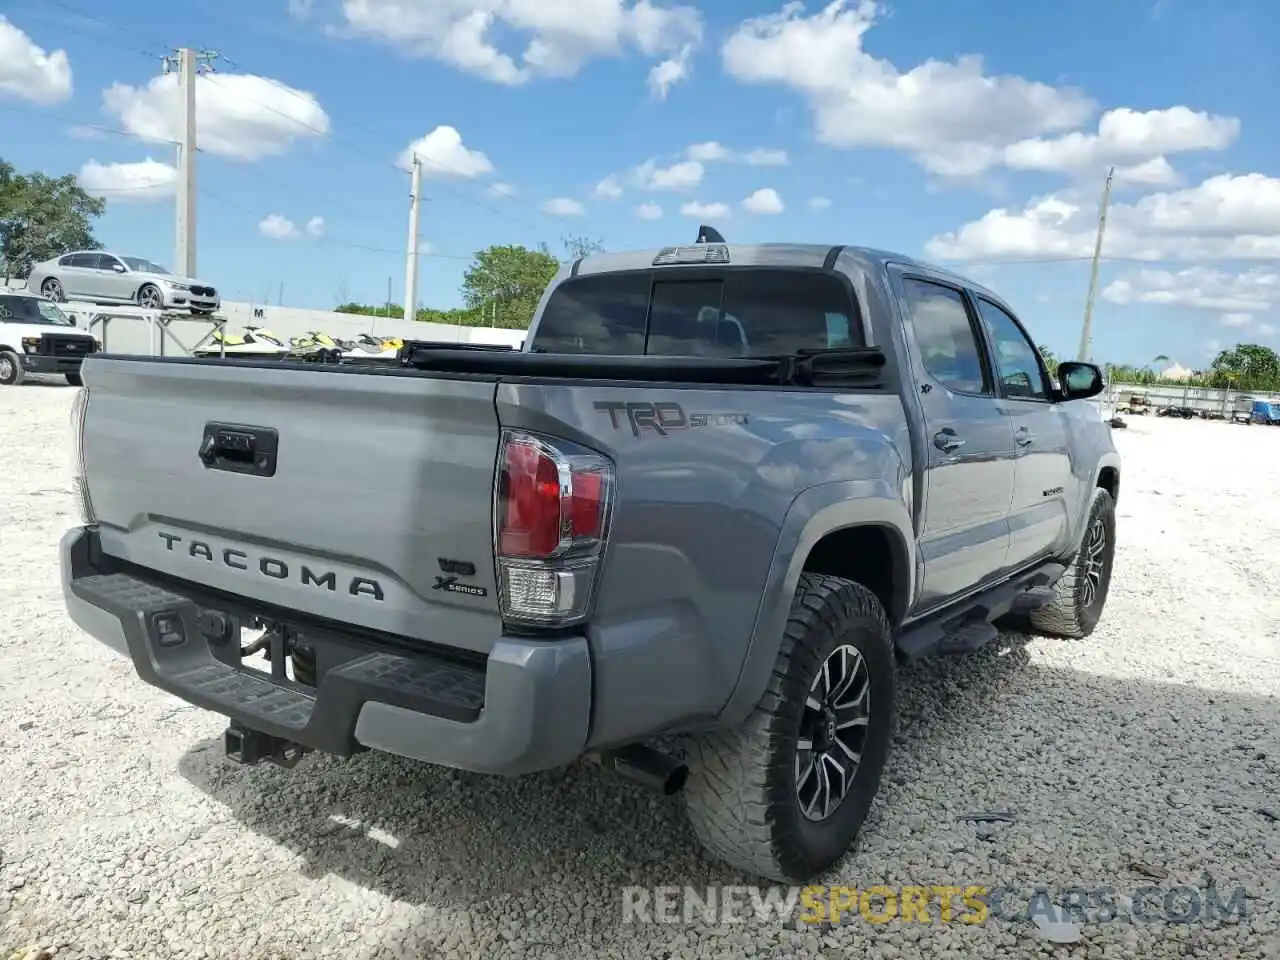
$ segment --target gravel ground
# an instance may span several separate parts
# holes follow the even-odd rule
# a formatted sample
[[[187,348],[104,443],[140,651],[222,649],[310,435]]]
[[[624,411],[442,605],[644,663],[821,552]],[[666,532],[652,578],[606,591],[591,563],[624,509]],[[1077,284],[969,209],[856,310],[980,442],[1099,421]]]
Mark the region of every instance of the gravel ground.
[[[511,782],[454,773],[372,754],[346,762],[309,758],[295,771],[236,768],[221,757],[221,721],[141,684],[130,666],[75,630],[62,611],[54,545],[75,518],[68,483],[70,388],[34,385],[0,392],[0,580],[6,600],[0,663],[0,958],[33,944],[67,957],[387,958],[448,956],[1001,958],[1014,956],[1263,958],[1280,956],[1280,705],[1280,567],[1273,544],[1280,543],[1280,430],[1138,418],[1116,435],[1127,467],[1119,509],[1120,551],[1109,606],[1098,633],[1082,644],[1007,636],[998,650],[907,669],[897,747],[860,846],[829,881],[853,885],[943,884],[1115,888],[1121,896],[1143,885],[1248,888],[1247,914],[1219,923],[1087,922],[1073,945],[1050,945],[1029,921],[819,926],[794,922],[622,924],[622,886],[750,884],[699,856],[676,802],[649,797],[588,767]],[[1013,823],[971,823],[967,813],[1007,811]]]

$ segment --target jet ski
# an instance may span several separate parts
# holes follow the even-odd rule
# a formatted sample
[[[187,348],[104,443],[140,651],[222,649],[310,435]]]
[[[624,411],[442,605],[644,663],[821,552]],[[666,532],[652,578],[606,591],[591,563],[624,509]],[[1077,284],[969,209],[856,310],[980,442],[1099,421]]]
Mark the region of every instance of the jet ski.
[[[344,348],[342,355],[343,359],[358,360],[395,360],[403,344],[403,340],[397,337],[379,338],[369,333],[360,333],[352,340],[341,343]]]
[[[341,358],[343,349],[338,341],[322,331],[311,330],[302,335],[290,338],[290,357],[303,360],[312,360],[322,362],[338,362]]]
[[[243,336],[226,335],[222,330],[215,330],[207,344],[193,351],[193,355],[199,357],[243,357],[259,359],[281,359],[290,353],[291,347],[282,339],[264,328],[253,326],[245,326]]]

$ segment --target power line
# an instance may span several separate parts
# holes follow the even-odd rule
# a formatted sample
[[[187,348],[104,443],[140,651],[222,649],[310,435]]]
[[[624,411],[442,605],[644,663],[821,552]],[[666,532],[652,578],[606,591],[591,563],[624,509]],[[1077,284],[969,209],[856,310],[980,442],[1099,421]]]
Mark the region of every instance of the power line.
[[[978,266],[1041,265],[1073,263],[1091,263],[1095,258],[1091,256],[1074,256],[1070,257],[1039,257],[1017,258],[961,259],[949,261],[959,267]],[[1194,258],[1176,257],[1134,257],[1102,255],[1097,258],[1100,263],[1129,263],[1150,265],[1157,264],[1191,264],[1249,259],[1235,256],[1201,257]]]
[[[162,51],[168,46],[146,36],[137,25],[132,25],[128,28],[114,24],[90,13],[59,0],[42,0],[47,4],[58,8],[72,15],[97,24],[113,32],[129,37],[132,42],[141,39]],[[153,59],[158,55],[154,50],[148,51],[126,45],[125,48],[149,59]],[[72,31],[91,37],[90,32],[70,27]],[[60,29],[68,29],[68,25],[60,24]],[[93,39],[101,39],[94,35]]]
[[[344,248],[405,257],[405,250],[338,240],[327,236],[309,237],[319,246]],[[201,195],[254,217],[258,217],[259,213],[242,204],[232,200],[220,194],[201,187],[199,191]],[[418,258],[452,260],[469,262],[474,259],[474,255],[452,254],[418,250]]]
[[[159,139],[149,136],[145,136],[133,131],[91,122],[82,122],[64,114],[56,113],[35,105],[14,102],[0,104],[0,109],[9,110],[20,110],[39,120],[56,121],[69,124],[73,131],[78,129],[143,141],[149,143],[177,145],[177,141]]]
[[[534,224],[498,207],[486,203],[442,183],[436,182],[435,188],[453,196],[462,201],[473,205],[539,233],[545,233],[547,227]],[[324,130],[288,114],[255,98],[247,96],[245,98],[286,119],[305,127],[321,137],[373,158],[374,154],[364,148],[355,148],[336,138],[331,131]],[[344,118],[348,125],[365,132],[374,137],[391,139],[390,134],[349,118]],[[298,97],[298,92],[272,77],[252,74],[293,97]],[[416,153],[424,169],[434,169],[442,173],[449,173],[449,167]],[[233,69],[248,75],[251,71],[230,57],[221,54],[220,58]],[[397,164],[389,162],[384,156],[378,155],[374,161],[380,165],[386,165],[400,173],[405,173]]]

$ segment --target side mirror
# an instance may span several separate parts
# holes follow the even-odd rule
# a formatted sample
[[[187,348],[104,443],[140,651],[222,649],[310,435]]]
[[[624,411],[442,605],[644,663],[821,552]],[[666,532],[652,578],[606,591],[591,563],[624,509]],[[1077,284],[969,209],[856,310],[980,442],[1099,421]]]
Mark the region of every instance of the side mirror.
[[[125,268],[122,264],[118,263],[113,263],[111,268],[114,272],[122,274],[126,272]]]
[[[1102,371],[1097,365],[1083,362],[1067,361],[1059,364],[1058,373],[1061,386],[1059,398],[1066,401],[1091,398],[1103,392],[1105,385]]]

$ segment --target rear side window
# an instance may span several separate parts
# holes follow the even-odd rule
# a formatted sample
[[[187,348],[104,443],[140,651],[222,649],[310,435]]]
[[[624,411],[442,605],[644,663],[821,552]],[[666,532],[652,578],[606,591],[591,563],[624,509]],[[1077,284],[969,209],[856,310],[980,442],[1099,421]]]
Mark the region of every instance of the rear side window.
[[[979,343],[962,293],[956,289],[936,283],[909,278],[902,280],[909,322],[923,366],[932,377],[947,388],[958,393],[979,394],[987,391]]]
[[[735,270],[692,279],[643,273],[620,273],[566,280],[550,297],[533,342],[536,349],[554,353],[720,357],[732,358],[789,354],[804,350],[860,346],[861,338],[852,300],[844,284],[831,274],[783,269]]]

